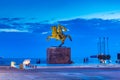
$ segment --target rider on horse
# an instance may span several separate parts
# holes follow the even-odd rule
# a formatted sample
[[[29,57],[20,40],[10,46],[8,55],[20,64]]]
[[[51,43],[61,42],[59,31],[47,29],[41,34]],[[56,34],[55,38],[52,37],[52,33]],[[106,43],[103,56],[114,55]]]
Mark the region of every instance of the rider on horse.
[[[70,35],[66,35],[62,33],[66,31],[67,31],[67,27],[66,29],[63,25],[62,27],[59,23],[58,27],[54,26],[52,26],[52,35],[47,37],[47,40],[51,39],[49,38],[54,38],[58,40],[61,40],[62,43],[58,46],[61,47],[64,43],[64,42],[67,37],[72,41],[72,39]]]

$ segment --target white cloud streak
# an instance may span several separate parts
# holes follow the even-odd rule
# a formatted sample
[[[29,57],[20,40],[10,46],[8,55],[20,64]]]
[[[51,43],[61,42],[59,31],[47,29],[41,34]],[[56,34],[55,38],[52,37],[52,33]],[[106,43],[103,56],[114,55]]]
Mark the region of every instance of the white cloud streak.
[[[120,19],[120,11],[115,11],[117,12],[113,11],[110,11],[112,12],[108,12],[98,13],[92,14],[81,16],[78,18],[82,18],[89,19],[95,18],[108,19]]]
[[[30,32],[28,30],[24,30],[12,29],[0,29],[0,32]]]
[[[47,34],[49,32],[43,32],[40,34]]]

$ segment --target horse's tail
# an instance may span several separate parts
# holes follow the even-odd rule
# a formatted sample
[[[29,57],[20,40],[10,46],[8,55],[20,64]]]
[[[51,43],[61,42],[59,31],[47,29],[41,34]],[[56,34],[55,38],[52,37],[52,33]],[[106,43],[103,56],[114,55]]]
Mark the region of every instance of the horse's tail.
[[[71,41],[72,41],[72,37],[69,35],[67,35],[70,40]]]
[[[50,40],[50,36],[49,35],[46,39],[48,42]]]

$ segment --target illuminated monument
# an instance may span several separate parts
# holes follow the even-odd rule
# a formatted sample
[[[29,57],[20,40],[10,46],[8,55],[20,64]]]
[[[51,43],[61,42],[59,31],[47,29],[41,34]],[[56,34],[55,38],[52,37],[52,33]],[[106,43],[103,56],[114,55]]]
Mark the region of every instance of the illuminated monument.
[[[71,62],[71,48],[66,47],[62,47],[62,44],[63,46],[65,39],[68,37],[72,42],[72,39],[70,35],[65,35],[64,32],[67,31],[67,30],[68,29],[63,26],[59,24],[58,26],[53,26],[51,27],[52,31],[52,35],[47,37],[47,40],[51,39],[49,38],[54,38],[54,39],[62,41],[60,42],[62,43],[58,46],[52,47],[47,48],[47,63],[50,64],[70,64]]]

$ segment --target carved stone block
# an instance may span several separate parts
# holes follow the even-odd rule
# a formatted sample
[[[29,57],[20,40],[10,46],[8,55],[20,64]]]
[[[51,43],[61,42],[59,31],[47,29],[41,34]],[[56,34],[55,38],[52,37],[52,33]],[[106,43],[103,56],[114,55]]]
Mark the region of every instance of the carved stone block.
[[[51,48],[47,48],[47,63],[50,64],[70,64],[71,62],[71,49],[66,47],[49,47]]]

